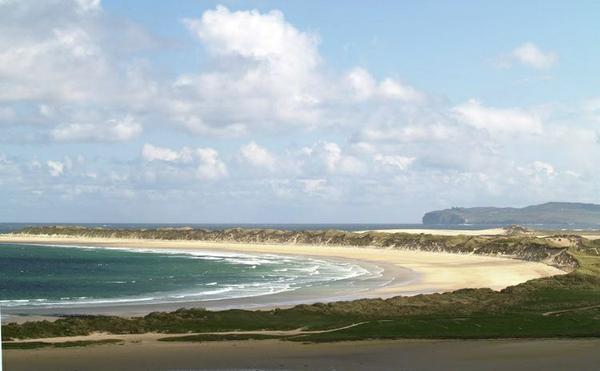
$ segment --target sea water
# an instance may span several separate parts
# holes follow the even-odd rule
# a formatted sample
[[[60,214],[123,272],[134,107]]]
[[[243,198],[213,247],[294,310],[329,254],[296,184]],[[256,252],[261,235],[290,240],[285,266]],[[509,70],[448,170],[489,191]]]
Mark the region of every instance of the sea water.
[[[260,296],[286,292],[344,281],[351,284],[357,280],[368,280],[382,272],[350,262],[333,261],[318,258],[283,256],[268,254],[248,254],[207,251],[144,250],[136,249],[0,244],[0,306],[9,308],[60,307],[126,303],[164,303],[219,300]]]

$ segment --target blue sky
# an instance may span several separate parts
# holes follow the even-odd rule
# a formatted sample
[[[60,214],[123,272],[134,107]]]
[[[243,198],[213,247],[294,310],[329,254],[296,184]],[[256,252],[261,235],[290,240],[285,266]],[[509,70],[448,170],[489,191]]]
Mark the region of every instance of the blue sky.
[[[455,206],[517,206],[553,200],[597,202],[600,181],[595,160],[600,154],[600,85],[597,16],[600,6],[597,2],[519,1],[488,2],[466,1],[377,2],[245,1],[122,1],[74,0],[18,1],[6,0],[0,2],[0,221],[100,222],[417,222],[426,210]]]

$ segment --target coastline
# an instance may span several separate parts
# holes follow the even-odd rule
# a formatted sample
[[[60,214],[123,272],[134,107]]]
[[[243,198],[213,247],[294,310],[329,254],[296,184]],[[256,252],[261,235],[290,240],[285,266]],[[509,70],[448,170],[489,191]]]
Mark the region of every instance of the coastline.
[[[209,302],[188,302],[169,304],[148,304],[111,305],[86,308],[61,308],[35,312],[35,314],[78,313],[116,314],[130,316],[143,314],[156,310],[172,310],[182,307],[200,306],[212,310],[233,308],[256,309],[269,309],[275,307],[287,307],[298,304],[369,298],[383,298],[440,292],[446,292],[464,288],[489,288],[498,290],[530,280],[566,273],[560,269],[541,263],[508,258],[477,255],[361,247],[286,244],[264,244],[170,240],[155,240],[12,235],[0,235],[0,243],[8,243],[77,246],[117,247],[131,249],[152,249],[188,251],[193,250],[202,250],[257,254],[266,253],[270,254],[315,257],[334,260],[343,260],[363,264],[373,265],[383,268],[383,286],[375,287],[362,292],[340,295],[330,293],[297,298],[292,292],[280,297],[274,295]],[[407,270],[414,272],[417,278],[407,282]]]

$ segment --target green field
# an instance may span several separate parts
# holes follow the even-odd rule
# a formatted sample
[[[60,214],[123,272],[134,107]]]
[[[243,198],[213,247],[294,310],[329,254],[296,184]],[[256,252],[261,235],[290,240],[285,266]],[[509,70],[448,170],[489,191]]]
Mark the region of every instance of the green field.
[[[600,242],[585,240],[570,247],[568,252],[579,261],[579,268],[569,274],[534,280],[496,292],[489,289],[464,289],[449,293],[398,297],[385,300],[369,299],[326,304],[300,305],[293,308],[262,311],[235,310],[211,311],[200,309],[183,309],[173,312],[158,312],[130,319],[106,316],[80,316],[63,318],[53,322],[44,321],[4,325],[2,333],[5,341],[21,339],[38,339],[51,337],[85,335],[95,332],[105,332],[111,334],[134,334],[157,332],[166,334],[163,341],[203,341],[281,338],[288,341],[321,342],[348,340],[413,338],[538,338],[561,337],[600,337]],[[206,332],[281,330],[303,329],[309,331],[333,329],[360,323],[353,327],[329,332],[287,335],[233,334],[201,334]],[[188,336],[167,336],[188,332]]]

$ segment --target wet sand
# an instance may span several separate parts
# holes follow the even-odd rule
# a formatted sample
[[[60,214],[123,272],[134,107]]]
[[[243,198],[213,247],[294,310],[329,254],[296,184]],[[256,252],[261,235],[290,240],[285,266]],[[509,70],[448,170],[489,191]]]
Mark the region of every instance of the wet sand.
[[[5,351],[5,368],[10,371],[33,370],[87,370],[91,371],[108,370],[275,370],[374,370],[509,370],[513,371],[530,370],[596,370],[600,360],[600,339],[588,339],[568,340],[421,340],[365,341],[319,344],[303,344],[273,340],[199,343],[173,343],[145,342],[63,349],[17,350]]]

